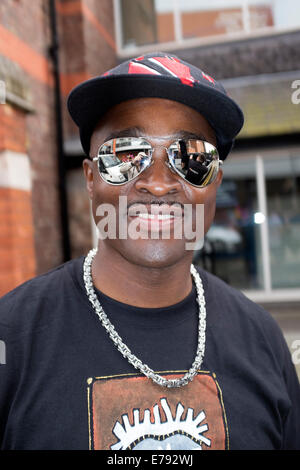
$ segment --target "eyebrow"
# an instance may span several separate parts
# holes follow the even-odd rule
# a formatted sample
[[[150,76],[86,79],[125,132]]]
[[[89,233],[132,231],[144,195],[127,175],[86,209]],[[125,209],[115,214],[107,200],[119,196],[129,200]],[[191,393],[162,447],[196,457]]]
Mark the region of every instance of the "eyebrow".
[[[183,130],[175,133],[174,136],[175,138],[184,139],[194,139],[207,140],[207,136],[206,138],[203,134],[198,133],[196,134],[192,132]]]
[[[107,136],[106,135],[105,142],[115,138],[122,137],[145,137],[147,140],[145,129],[141,127],[136,126],[130,127],[119,131],[115,131]],[[170,140],[170,138],[175,139],[193,139],[208,140],[203,134],[196,134],[192,132],[184,130],[180,130],[167,137],[157,136],[150,136],[153,137],[157,137],[161,139]]]
[[[118,129],[107,136],[106,135],[105,141],[120,137],[140,137],[144,135],[145,134],[145,130],[143,128],[136,126],[132,127],[131,127],[124,129],[118,131]]]

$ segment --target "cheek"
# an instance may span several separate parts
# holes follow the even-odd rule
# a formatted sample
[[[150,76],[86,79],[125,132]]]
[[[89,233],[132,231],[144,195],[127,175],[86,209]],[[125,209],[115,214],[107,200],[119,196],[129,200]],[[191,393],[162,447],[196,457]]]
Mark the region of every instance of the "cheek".
[[[210,227],[213,221],[215,215],[216,203],[215,198],[212,200],[211,200],[206,203],[205,202],[204,215],[204,230],[205,234],[206,234]]]
[[[215,216],[216,204],[216,196],[217,188],[215,185],[211,185],[211,186],[205,189],[206,193],[204,199],[204,218],[205,234],[206,234],[210,227],[213,221]]]
[[[112,186],[107,184],[103,181],[101,179],[99,175],[95,175],[93,191],[92,206],[92,210],[94,219],[97,224],[101,218],[97,214],[97,210],[99,214],[100,207],[110,206],[115,208],[116,204],[116,201],[118,201],[118,196],[116,193],[116,188]]]
[[[216,195],[217,187],[213,184],[205,188],[200,189],[196,189],[192,188],[187,190],[189,193],[189,197],[193,202],[193,204],[202,204],[204,207],[204,233],[206,234],[210,227],[213,221],[215,215],[216,203]]]
[[[106,209],[110,210],[110,213],[118,225],[119,218],[118,216],[120,199],[121,195],[123,198],[122,205],[124,211],[124,205],[128,201],[123,197],[127,198],[128,192],[130,189],[130,184],[119,186],[115,186],[108,184],[102,180],[99,174],[96,174],[94,180],[93,194],[92,201],[92,210],[94,219],[97,224],[101,219],[105,217],[107,218],[107,214],[99,216],[100,212],[102,214]]]

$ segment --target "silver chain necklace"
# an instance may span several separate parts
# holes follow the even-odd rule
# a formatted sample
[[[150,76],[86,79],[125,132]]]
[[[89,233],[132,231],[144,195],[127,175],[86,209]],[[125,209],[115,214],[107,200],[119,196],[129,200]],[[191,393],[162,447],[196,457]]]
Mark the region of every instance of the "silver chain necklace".
[[[194,377],[201,366],[205,350],[206,314],[204,291],[201,279],[193,264],[191,267],[191,274],[194,280],[197,292],[197,301],[199,305],[198,343],[196,355],[193,364],[187,373],[182,377],[178,379],[167,379],[157,374],[148,366],[142,363],[131,351],[116,331],[103,309],[94,290],[91,271],[91,267],[94,256],[96,255],[97,249],[91,249],[85,259],[83,269],[83,278],[87,295],[91,303],[103,326],[117,348],[128,362],[143,373],[147,377],[151,379],[159,385],[171,388],[187,385]]]

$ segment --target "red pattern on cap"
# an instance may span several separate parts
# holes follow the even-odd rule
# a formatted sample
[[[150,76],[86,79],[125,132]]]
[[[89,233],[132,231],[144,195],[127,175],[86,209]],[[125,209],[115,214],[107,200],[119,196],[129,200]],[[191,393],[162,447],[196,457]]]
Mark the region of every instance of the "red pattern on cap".
[[[182,83],[187,85],[192,86],[194,85],[195,79],[192,77],[190,69],[187,65],[184,65],[181,61],[176,58],[172,57],[154,57],[154,59],[160,63],[171,72],[177,76],[181,81]]]
[[[146,58],[142,56],[129,63],[128,72],[130,74],[140,74],[161,75],[165,75],[162,70],[165,69],[171,75],[175,76],[180,79],[182,83],[190,86],[194,85],[195,81],[194,77],[192,77],[190,69],[187,65],[185,65],[178,59],[174,57],[156,57]],[[153,61],[151,64],[151,60],[156,62],[158,67],[162,66],[161,71],[156,70],[153,66]],[[144,64],[141,63],[142,59],[146,60]]]
[[[132,62],[129,63],[128,73],[131,74],[144,74],[157,75],[161,75],[153,69],[152,69],[148,66],[144,66],[143,64]]]
[[[215,80],[210,76],[207,74],[203,72],[202,73],[203,78],[214,84],[215,84]]]

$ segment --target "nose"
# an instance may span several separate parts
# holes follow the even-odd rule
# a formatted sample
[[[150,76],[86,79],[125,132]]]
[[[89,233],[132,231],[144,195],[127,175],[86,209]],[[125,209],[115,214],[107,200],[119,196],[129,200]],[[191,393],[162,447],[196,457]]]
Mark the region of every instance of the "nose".
[[[137,178],[135,186],[138,191],[146,193],[146,192],[158,197],[168,194],[175,194],[181,190],[181,186],[178,175],[170,169],[166,147],[156,147],[152,154],[152,165],[148,168]]]

